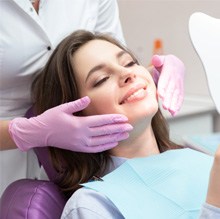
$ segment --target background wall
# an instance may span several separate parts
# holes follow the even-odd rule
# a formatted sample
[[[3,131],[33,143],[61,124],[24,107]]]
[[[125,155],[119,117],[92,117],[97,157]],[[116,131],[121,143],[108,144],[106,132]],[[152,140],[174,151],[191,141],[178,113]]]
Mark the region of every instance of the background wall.
[[[204,70],[199,58],[194,50],[189,37],[188,28],[188,23],[190,15],[194,12],[202,12],[217,18],[220,18],[220,0],[174,0],[170,1],[166,0],[118,0],[119,7],[122,26],[123,26],[124,35],[128,46],[137,56],[142,63],[147,66],[150,62],[150,59],[152,55],[154,39],[159,38],[163,40],[163,48],[164,54],[173,54],[180,58],[184,62],[186,67],[185,90],[186,95],[201,95],[210,98],[209,92]]]

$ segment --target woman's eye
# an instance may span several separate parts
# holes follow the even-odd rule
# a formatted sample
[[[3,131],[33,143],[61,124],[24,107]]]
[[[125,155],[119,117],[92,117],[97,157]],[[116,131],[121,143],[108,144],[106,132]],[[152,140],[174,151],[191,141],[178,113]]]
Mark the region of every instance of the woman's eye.
[[[124,66],[126,67],[130,67],[138,63],[134,61],[130,61],[129,63]]]
[[[93,86],[93,87],[97,87],[109,79],[109,77],[105,77],[95,83]]]

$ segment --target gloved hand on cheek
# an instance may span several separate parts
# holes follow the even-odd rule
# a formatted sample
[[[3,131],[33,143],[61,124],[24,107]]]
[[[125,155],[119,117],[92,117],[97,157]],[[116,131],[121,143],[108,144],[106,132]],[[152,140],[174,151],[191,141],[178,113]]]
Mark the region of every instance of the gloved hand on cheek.
[[[29,119],[25,118],[17,118],[11,121],[9,127],[9,133],[19,149],[23,151],[26,151],[32,148],[37,147],[51,146],[65,149],[78,152],[83,152],[94,153],[110,149],[116,146],[118,142],[125,139],[129,136],[128,132],[132,130],[132,126],[126,122],[129,120],[124,116],[115,114],[81,117],[73,116],[73,113],[80,111],[87,107],[90,102],[89,96],[84,98],[49,109],[40,115]]]
[[[162,104],[163,108],[167,110],[174,116],[180,109],[182,105],[184,97],[184,83],[185,67],[182,61],[175,56],[173,55],[168,55],[164,56],[158,55],[154,55],[152,58],[152,64],[155,68],[153,72],[153,76],[154,80],[157,84],[157,91],[159,96],[162,100]]]

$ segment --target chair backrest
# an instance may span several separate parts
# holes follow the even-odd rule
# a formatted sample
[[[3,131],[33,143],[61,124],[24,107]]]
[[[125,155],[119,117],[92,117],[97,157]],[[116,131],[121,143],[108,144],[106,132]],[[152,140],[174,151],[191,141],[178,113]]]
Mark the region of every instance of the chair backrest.
[[[57,185],[54,184],[54,180],[56,177],[56,172],[49,158],[49,151],[47,146],[43,148],[35,148],[34,150],[38,158],[39,162],[44,168],[47,174],[50,181],[40,180],[24,179],[18,180],[9,185],[4,192],[0,200],[0,219],[59,219],[62,213],[62,211],[67,200],[64,195],[60,190]],[[25,117],[29,118],[33,116],[33,112],[32,108],[27,111]]]
[[[37,156],[39,162],[43,167],[47,175],[50,180],[50,181],[54,181],[56,177],[57,174],[53,166],[49,157],[49,152],[48,147],[42,147],[38,148],[34,148],[34,151]],[[28,118],[33,117],[34,115],[34,111],[32,107],[26,112],[25,117]]]
[[[7,187],[2,196],[0,202],[0,218],[3,219],[60,219],[61,214],[63,209],[66,202],[66,199],[57,186],[53,182],[40,180],[25,179],[21,179],[14,182]]]

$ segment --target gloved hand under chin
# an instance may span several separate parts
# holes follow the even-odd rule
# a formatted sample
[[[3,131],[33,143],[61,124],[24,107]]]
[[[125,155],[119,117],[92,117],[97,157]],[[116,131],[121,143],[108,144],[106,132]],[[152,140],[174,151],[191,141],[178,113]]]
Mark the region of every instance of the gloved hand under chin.
[[[129,136],[128,132],[132,130],[132,126],[126,122],[128,120],[125,116],[116,114],[102,115],[83,117],[72,116],[72,113],[80,111],[87,107],[90,102],[89,96],[84,98],[49,109],[40,115],[29,119],[25,118],[17,118],[11,121],[9,127],[9,133],[19,149],[25,151],[35,147],[52,146],[78,152],[84,152],[93,153],[103,151],[115,147],[118,143],[118,141],[125,139]]]
[[[180,109],[182,105],[184,96],[184,82],[185,68],[183,62],[175,56],[173,55],[168,55],[164,56],[158,55],[154,55],[152,58],[152,65],[156,68],[154,69],[156,70],[152,71],[154,80],[157,84],[157,91],[159,96],[162,100],[162,104],[163,108],[167,110],[174,116]]]

